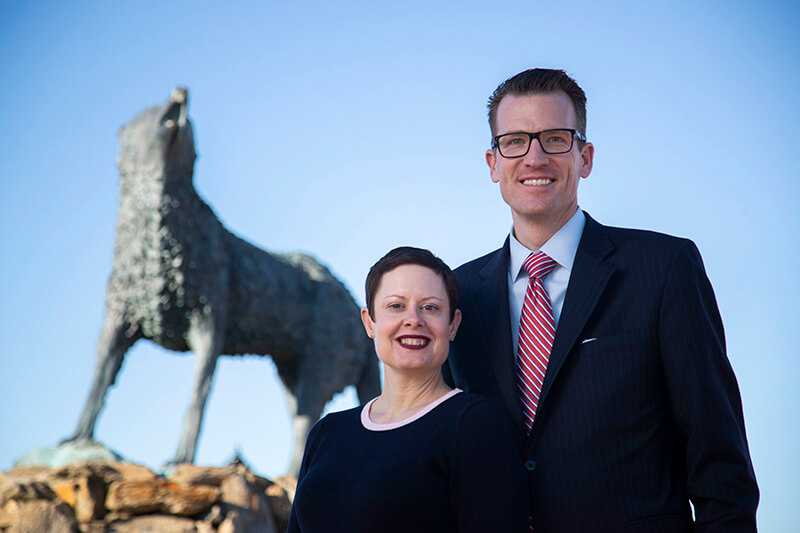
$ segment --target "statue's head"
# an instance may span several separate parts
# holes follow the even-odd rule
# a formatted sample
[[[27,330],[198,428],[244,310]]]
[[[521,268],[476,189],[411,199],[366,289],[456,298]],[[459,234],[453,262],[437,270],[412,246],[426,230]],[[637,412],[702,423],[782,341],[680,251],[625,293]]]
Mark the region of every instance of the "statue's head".
[[[194,161],[196,157],[192,127],[187,115],[188,107],[188,91],[181,86],[172,91],[171,96],[165,104],[147,109],[141,113],[119,130],[120,148],[118,163],[122,175],[134,174],[140,177],[144,174],[163,179],[191,177]]]

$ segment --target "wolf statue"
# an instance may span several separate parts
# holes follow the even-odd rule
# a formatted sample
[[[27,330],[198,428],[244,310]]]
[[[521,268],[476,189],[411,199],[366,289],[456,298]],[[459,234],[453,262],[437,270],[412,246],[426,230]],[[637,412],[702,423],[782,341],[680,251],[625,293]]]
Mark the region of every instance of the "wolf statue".
[[[137,340],[148,339],[170,350],[195,353],[196,367],[190,402],[174,463],[193,462],[205,405],[219,355],[271,355],[287,394],[294,425],[295,445],[289,473],[297,475],[308,431],[333,395],[353,383],[362,402],[380,394],[379,370],[373,347],[361,324],[358,306],[342,283],[310,255],[266,252],[228,232],[193,187],[193,169],[196,156],[191,123],[187,116],[188,91],[177,87],[165,104],[147,109],[120,130],[120,195],[113,268],[107,289],[105,315],[99,341],[96,367],[89,397],[72,440],[91,440],[108,388],[113,385],[127,351]]]

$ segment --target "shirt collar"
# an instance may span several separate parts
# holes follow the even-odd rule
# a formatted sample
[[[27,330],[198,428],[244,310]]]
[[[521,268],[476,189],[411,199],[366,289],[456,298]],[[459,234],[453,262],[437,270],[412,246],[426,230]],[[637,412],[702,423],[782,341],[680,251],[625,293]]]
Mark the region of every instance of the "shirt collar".
[[[575,214],[539,249],[551,258],[560,266],[571,272],[574,260],[585,224],[585,215],[579,207]],[[512,226],[510,233],[510,258],[509,271],[515,280],[520,276],[524,262],[531,253],[537,251],[528,249],[517,240]]]

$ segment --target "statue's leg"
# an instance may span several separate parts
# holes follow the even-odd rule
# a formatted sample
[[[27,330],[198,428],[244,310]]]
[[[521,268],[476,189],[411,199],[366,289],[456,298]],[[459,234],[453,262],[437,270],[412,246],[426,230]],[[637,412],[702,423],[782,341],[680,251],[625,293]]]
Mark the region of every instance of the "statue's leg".
[[[97,419],[104,404],[105,397],[110,386],[114,384],[117,375],[121,368],[124,356],[127,351],[140,337],[138,330],[131,331],[130,324],[123,319],[122,313],[111,311],[107,309],[98,345],[98,352],[93,383],[77,428],[70,440],[92,439]]]
[[[289,395],[289,404],[292,417],[295,440],[288,474],[296,477],[300,469],[306,441],[309,431],[319,418],[326,404],[332,397],[335,391],[331,391],[327,379],[320,372],[320,368],[305,368],[301,366],[294,386],[291,390],[287,387]]]
[[[356,382],[356,389],[359,402],[362,404],[380,395],[381,391],[380,373],[378,359],[372,342],[366,342],[364,349],[365,356],[361,373]]]
[[[222,346],[222,337],[221,328],[217,327],[210,318],[203,320],[193,320],[187,338],[189,346],[195,354],[196,359],[195,376],[189,408],[184,420],[184,425],[180,443],[172,463],[190,463],[194,461],[198,438],[201,428],[204,408],[212,383],[217,360]]]

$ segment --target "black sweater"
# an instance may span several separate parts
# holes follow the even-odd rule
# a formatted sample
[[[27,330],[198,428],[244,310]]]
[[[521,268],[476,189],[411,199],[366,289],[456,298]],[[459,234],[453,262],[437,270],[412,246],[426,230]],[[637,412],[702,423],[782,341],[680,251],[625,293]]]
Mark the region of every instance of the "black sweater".
[[[361,421],[362,407],[327,415],[314,426],[309,436],[301,468],[288,533],[344,532],[351,533],[431,532],[520,533],[528,531],[528,491],[523,463],[511,423],[506,414],[483,397],[459,392],[438,405],[425,415],[402,426],[385,430],[366,429]]]

